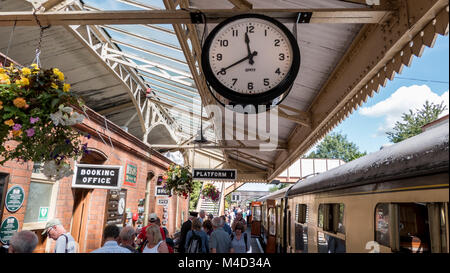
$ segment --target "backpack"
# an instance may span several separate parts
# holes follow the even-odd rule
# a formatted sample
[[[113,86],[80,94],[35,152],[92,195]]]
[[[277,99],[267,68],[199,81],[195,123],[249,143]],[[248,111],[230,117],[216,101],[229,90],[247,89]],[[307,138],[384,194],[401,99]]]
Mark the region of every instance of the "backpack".
[[[192,232],[192,236],[189,241],[188,246],[187,250],[186,248],[186,253],[202,253],[202,240],[200,236],[198,235],[193,231]]]
[[[248,250],[247,237],[247,233],[243,233],[245,246],[246,248],[246,253]],[[231,237],[231,242],[234,238],[234,234],[232,234]]]

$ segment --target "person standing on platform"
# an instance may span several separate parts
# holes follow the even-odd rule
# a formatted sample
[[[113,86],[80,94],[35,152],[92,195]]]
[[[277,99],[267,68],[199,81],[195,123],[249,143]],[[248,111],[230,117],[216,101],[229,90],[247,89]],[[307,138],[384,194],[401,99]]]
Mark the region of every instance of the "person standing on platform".
[[[160,227],[157,222],[158,220],[157,214],[155,213],[151,213],[149,216],[149,224],[141,229],[141,230],[138,236],[138,249],[141,253],[147,243],[146,231],[148,227],[152,225],[156,225],[160,228],[160,232],[163,240],[166,240],[166,236],[164,231],[163,228]]]
[[[200,221],[200,218],[194,218],[192,221],[192,228],[187,234],[185,246],[185,251],[188,253],[207,253],[209,252],[208,241],[208,236],[206,232],[202,230],[201,231],[202,225]],[[199,245],[196,244],[198,243]]]
[[[202,224],[205,219],[206,221],[205,217],[206,219],[206,214],[205,210],[200,210],[199,215],[200,224],[201,222]]]
[[[150,225],[146,230],[147,243],[145,247],[142,252],[143,253],[169,253],[169,251],[166,242],[162,238],[159,226],[155,225]]]
[[[120,231],[118,226],[114,224],[110,224],[105,227],[103,235],[104,240],[104,244],[103,247],[97,249],[91,252],[92,253],[132,253],[129,249],[119,246],[117,241],[119,238]]]
[[[236,217],[233,222],[231,227],[234,232],[235,230],[235,228],[237,223],[241,223],[244,227],[244,230],[245,232],[246,222],[242,216],[242,213],[240,212],[239,211],[236,215]]]
[[[136,234],[135,229],[131,226],[126,226],[124,227],[123,227],[119,235],[120,241],[120,246],[125,248],[129,250],[133,253],[138,253],[137,248],[136,250],[135,240]]]
[[[224,226],[223,227],[226,232],[230,235],[232,234],[232,230],[230,226],[226,221],[226,218],[223,214],[221,217],[224,222]]]
[[[65,229],[62,225],[59,219],[52,219],[47,222],[42,235],[46,235],[52,239],[56,241],[56,244],[54,252],[57,253],[78,253],[78,244],[74,239],[68,231],[67,233]]]
[[[234,253],[234,249],[232,248],[230,236],[223,228],[224,222],[221,217],[215,217],[212,222],[214,230],[211,235],[210,238],[209,246],[211,250],[210,252],[213,253]]]
[[[236,224],[235,231],[231,236],[231,243],[234,250],[234,253],[246,253],[250,251],[251,251],[250,240],[248,237],[247,233],[245,233],[244,225],[240,222]]]
[[[178,247],[178,252],[181,253],[185,253],[185,246],[187,234],[192,228],[192,222],[193,218],[198,216],[198,213],[196,212],[189,212],[189,216],[187,221],[183,223],[181,228],[180,235],[180,239]]]
[[[9,242],[9,246],[8,251],[10,253],[32,253],[37,245],[38,243],[38,238],[34,232],[27,230],[23,230],[23,231],[15,233],[11,238]]]
[[[210,220],[205,220],[202,225],[204,231],[205,231],[208,236],[209,239],[212,232],[213,232],[213,228],[212,223]]]

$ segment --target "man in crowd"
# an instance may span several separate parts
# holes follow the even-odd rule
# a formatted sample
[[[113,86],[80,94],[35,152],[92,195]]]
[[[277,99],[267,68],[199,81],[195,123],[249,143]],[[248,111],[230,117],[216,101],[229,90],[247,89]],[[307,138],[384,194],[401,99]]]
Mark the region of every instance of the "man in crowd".
[[[15,233],[12,237],[9,242],[9,246],[8,251],[10,253],[32,253],[37,245],[38,243],[38,238],[34,232],[27,230],[23,230],[23,231]]]
[[[242,212],[238,212],[236,215],[236,217],[233,222],[231,227],[234,233],[236,225],[236,224],[240,222],[244,227],[244,231],[245,233],[246,226],[246,222],[242,216]]]
[[[60,219],[52,219],[46,223],[46,225],[42,235],[46,235],[52,239],[56,241],[55,253],[78,253],[78,245],[74,239],[69,232],[67,232],[59,220]]]
[[[222,218],[220,217],[216,217],[212,220],[212,224],[214,229],[210,237],[209,246],[211,250],[210,253],[234,253],[234,249],[232,248],[230,235],[223,229],[224,222]]]
[[[137,253],[138,251],[136,250],[135,241],[136,234],[135,229],[131,226],[126,226],[124,227],[123,227],[119,235],[120,241],[120,246],[125,248],[129,250],[133,253]]]
[[[232,231],[230,226],[226,221],[226,217],[227,216],[223,215],[221,217],[224,222],[223,228],[230,236],[232,233]]]
[[[198,216],[198,213],[196,212],[189,212],[189,216],[187,221],[183,223],[181,228],[180,235],[180,240],[178,246],[178,252],[181,253],[185,253],[185,246],[187,234],[191,229],[192,227],[192,220],[193,218]]]
[[[119,227],[113,224],[110,224],[105,227],[103,235],[104,240],[104,244],[103,247],[97,249],[91,252],[92,253],[132,253],[129,249],[119,246],[117,242],[120,232]]]
[[[206,214],[205,210],[200,210],[199,215],[199,219],[202,224],[205,219],[206,221],[205,217],[206,219]]]

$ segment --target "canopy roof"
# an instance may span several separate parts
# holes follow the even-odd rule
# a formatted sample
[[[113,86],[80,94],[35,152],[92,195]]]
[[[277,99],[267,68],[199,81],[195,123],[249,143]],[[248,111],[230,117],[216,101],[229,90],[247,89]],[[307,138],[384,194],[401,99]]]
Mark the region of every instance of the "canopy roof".
[[[43,66],[60,68],[64,72],[75,91],[84,98],[88,106],[159,151],[182,150],[190,166],[233,168],[238,169],[238,182],[256,182],[271,181],[363,103],[406,65],[410,66],[413,56],[420,56],[425,46],[433,46],[437,34],[448,35],[448,1],[441,0],[425,1],[373,1],[307,0],[303,1],[271,0],[248,1],[244,0],[177,0],[136,0],[82,1],[40,0],[30,1],[40,10],[33,15],[33,6],[26,1],[0,0],[0,37],[13,37],[0,39],[0,51],[21,64],[29,65],[34,57],[39,35],[36,19],[44,26],[50,24],[50,28],[44,31],[41,59]],[[271,130],[269,136],[254,135],[256,125],[247,115],[244,123],[227,119],[217,122],[207,105],[218,105],[207,88],[200,63],[202,37],[206,28],[208,34],[220,20],[242,13],[262,13],[276,18],[292,30],[296,30],[302,60],[299,73],[288,96],[274,112],[259,114],[257,118],[278,119],[275,130]],[[244,139],[225,139],[224,124],[231,121],[234,134],[245,134]],[[191,15],[200,9],[207,19],[207,25],[191,21]],[[299,12],[312,12],[310,23],[300,23],[294,28]],[[193,140],[199,137],[200,118],[203,124],[203,133],[209,144],[193,144]],[[260,144],[266,144],[268,140],[276,140],[277,148],[267,151],[260,150]],[[366,5],[373,2],[380,5]]]

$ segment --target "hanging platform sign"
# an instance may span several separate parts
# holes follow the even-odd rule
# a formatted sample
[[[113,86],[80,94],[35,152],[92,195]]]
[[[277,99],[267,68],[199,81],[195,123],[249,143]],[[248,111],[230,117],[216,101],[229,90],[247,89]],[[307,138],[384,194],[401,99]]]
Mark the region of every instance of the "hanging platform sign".
[[[11,212],[15,212],[19,210],[22,205],[24,201],[24,197],[25,195],[24,190],[21,186],[17,185],[11,187],[7,192],[5,200],[5,205],[8,211]]]
[[[83,164],[76,164],[74,170],[74,174],[72,182],[72,188],[90,188],[113,189],[120,189],[122,185],[123,177],[123,166],[105,165]]]
[[[235,169],[193,169],[193,179],[202,180],[229,180],[233,181],[236,180],[237,174],[237,170]]]

